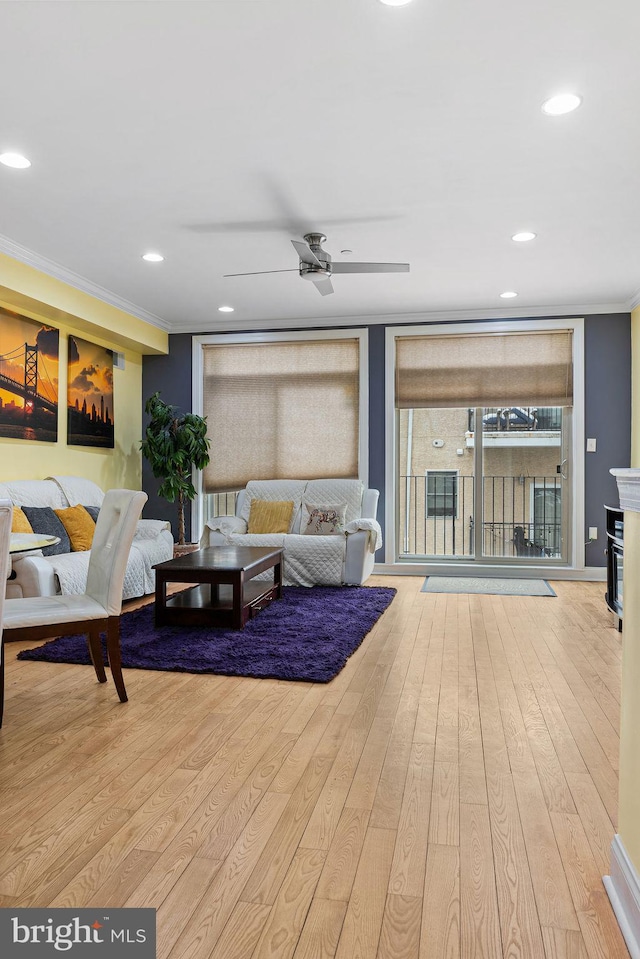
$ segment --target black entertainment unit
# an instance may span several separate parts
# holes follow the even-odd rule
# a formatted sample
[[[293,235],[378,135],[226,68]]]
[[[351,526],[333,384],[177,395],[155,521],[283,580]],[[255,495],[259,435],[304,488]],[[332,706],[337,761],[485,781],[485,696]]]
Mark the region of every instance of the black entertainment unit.
[[[607,591],[605,595],[606,603],[616,618],[618,630],[622,631],[623,599],[623,552],[624,530],[624,513],[619,507],[610,507],[605,505],[607,545],[605,552],[607,557]]]

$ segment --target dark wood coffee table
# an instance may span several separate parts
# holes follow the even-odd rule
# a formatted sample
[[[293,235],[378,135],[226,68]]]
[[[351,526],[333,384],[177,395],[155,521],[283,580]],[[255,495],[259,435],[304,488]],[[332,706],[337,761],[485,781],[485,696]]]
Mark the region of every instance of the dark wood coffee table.
[[[205,548],[155,565],[156,586],[155,595],[155,625],[211,625],[241,629],[249,619],[273,600],[282,598],[283,549],[267,547],[223,546]],[[167,583],[194,583],[192,588],[167,597]],[[274,570],[273,581],[255,581],[254,577],[270,568]]]

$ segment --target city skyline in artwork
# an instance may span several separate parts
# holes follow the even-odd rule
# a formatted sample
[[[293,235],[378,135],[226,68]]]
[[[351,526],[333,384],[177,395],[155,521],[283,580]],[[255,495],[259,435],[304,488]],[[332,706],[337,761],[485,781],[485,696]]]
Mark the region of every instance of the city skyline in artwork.
[[[59,330],[0,307],[0,437],[51,442],[57,442],[57,424],[59,373]]]
[[[68,444],[97,447],[114,448],[113,390],[113,356],[112,351],[73,335],[68,337]]]

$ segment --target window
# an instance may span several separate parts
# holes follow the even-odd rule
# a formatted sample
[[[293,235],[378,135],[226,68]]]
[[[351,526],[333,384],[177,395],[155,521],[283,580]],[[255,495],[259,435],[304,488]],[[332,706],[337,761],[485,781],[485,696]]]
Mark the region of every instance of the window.
[[[366,331],[320,331],[311,333],[225,335],[194,338],[194,372],[201,370],[201,408],[207,420],[212,460],[204,472],[204,492],[219,493],[242,489],[250,479],[359,477],[364,481],[362,445],[366,441],[367,411],[365,361]]]
[[[457,517],[458,480],[458,475],[457,471],[440,470],[436,471],[431,470],[426,472],[426,517]]]

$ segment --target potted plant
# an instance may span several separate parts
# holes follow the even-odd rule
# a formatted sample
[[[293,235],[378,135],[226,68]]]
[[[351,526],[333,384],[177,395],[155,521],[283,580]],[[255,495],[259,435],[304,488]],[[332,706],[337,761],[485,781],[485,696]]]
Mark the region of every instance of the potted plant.
[[[162,480],[157,493],[171,503],[178,501],[178,546],[185,546],[185,502],[195,499],[196,491],[192,481],[193,468],[202,470],[210,461],[209,450],[210,442],[206,435],[207,429],[206,418],[193,413],[179,414],[177,408],[162,401],[159,392],[155,392],[145,403],[145,412],[151,417],[139,449],[149,462],[154,476]]]

